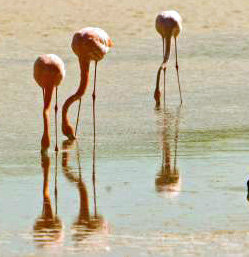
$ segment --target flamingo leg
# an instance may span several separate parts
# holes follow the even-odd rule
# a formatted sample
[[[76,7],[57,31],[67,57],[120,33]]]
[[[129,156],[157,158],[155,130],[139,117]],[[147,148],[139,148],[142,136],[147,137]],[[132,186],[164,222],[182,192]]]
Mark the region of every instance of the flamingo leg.
[[[164,108],[165,110],[166,95],[166,69],[163,69],[164,77]],[[163,57],[164,59],[165,51],[165,49],[164,51],[166,44],[166,39],[163,38]]]
[[[93,100],[93,119],[94,133],[93,156],[93,171],[92,176],[94,192],[94,212],[95,216],[97,215],[96,204],[96,197],[95,180],[95,154],[96,136],[95,118],[95,108],[96,90],[96,80],[97,64],[97,60],[95,63],[94,84],[94,88],[92,96]]]
[[[57,175],[58,159],[58,153],[57,150],[55,154],[56,154],[55,158],[56,156],[55,169],[55,187],[54,191],[55,199],[55,213],[57,217],[57,208],[58,210],[57,206],[58,198],[57,181]]]
[[[75,137],[76,137],[78,125],[79,119],[80,110],[81,106],[81,99],[80,97],[79,102],[78,111],[76,124],[75,131]]]
[[[58,106],[58,100],[57,102],[58,96],[58,89],[56,86],[56,102],[54,110],[55,108],[55,127],[56,131],[55,129],[56,138],[56,142],[55,151],[58,152],[58,144],[57,129],[57,120]]]
[[[92,177],[93,185],[94,201],[94,216],[97,217],[97,207],[96,192],[96,185],[95,181],[96,183],[95,172],[95,158],[94,156],[93,168],[93,172]],[[95,153],[94,154],[95,156]]]
[[[165,52],[164,54],[165,51],[165,41],[163,37],[162,36],[163,46],[163,59],[164,57]]]
[[[92,95],[93,103],[93,119],[94,135],[94,146],[95,144],[96,129],[95,127],[95,107],[96,91],[96,81],[97,65],[97,60],[95,63],[94,81],[94,87]]]
[[[177,76],[178,84],[180,97],[181,105],[182,103],[182,98],[181,89],[179,75],[179,71],[178,60],[177,56],[178,58],[177,53],[177,46],[176,37],[175,40],[175,52],[176,60],[176,64],[175,68],[176,66]]]

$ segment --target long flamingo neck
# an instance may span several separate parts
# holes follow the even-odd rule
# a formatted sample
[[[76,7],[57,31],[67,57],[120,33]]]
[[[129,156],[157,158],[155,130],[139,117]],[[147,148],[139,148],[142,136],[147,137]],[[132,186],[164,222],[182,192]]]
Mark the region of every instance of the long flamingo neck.
[[[77,93],[81,94],[80,97],[84,94],[87,87],[89,83],[89,76],[90,64],[90,60],[86,60],[82,58],[79,58],[79,62],[80,66],[81,74],[80,86],[77,92]]]
[[[167,63],[169,59],[170,55],[171,43],[171,39],[172,35],[170,35],[166,37],[166,50],[164,55],[164,59],[163,63]]]
[[[160,66],[157,73],[156,86],[156,91],[159,91],[160,83],[160,78],[162,67],[163,66]]]
[[[89,83],[89,76],[90,60],[87,60],[81,57],[79,57],[79,61],[81,73],[81,78],[79,87],[77,91],[66,100],[62,108],[62,130],[64,135],[73,137],[74,134],[74,130],[67,116],[68,110],[71,105],[76,101],[80,99],[84,94]]]
[[[168,61],[170,56],[171,42],[172,33],[171,33],[165,38],[166,40],[166,48],[164,53],[164,57],[162,65],[160,65],[160,66],[157,73],[156,88],[155,87],[154,97],[156,101],[156,107],[159,108],[160,106],[160,94],[161,96],[160,89],[160,77],[162,69],[164,69],[164,75],[165,73],[166,65]]]
[[[51,103],[54,86],[50,86],[45,89],[44,102],[43,114],[44,126],[44,131],[43,136],[41,142],[42,151],[45,151],[50,145],[50,140],[51,142],[50,135],[50,120],[49,116],[51,108]]]

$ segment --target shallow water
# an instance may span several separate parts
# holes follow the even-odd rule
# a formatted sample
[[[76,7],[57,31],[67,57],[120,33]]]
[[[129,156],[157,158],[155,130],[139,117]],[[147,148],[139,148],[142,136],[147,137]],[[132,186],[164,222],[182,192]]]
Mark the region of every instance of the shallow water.
[[[4,2],[0,0],[1,5],[0,16],[0,131],[1,135],[0,154],[0,256],[140,256],[247,256],[249,231],[247,193],[249,136],[248,103],[248,27],[247,16],[249,5],[247,1],[213,1],[169,1],[169,6],[165,6],[165,1],[125,1],[117,3],[113,0],[83,2],[79,0],[63,1],[55,0],[52,7],[50,1],[30,0]],[[70,146],[59,132],[60,153],[56,157],[54,151],[54,137],[48,155],[40,156],[40,140],[42,132],[42,93],[32,78],[32,65],[37,56],[42,53],[56,53],[65,61],[67,72],[66,78],[59,90],[60,107],[68,95],[75,91],[79,81],[79,67],[70,47],[71,38],[74,31],[85,26],[102,26],[114,40],[115,46],[98,66],[97,87],[97,125],[95,170],[93,174],[93,141],[91,96],[92,84],[83,100],[78,142]],[[183,17],[184,30],[179,39],[179,61],[184,105],[179,109],[179,98],[173,54],[167,76],[167,105],[165,111],[155,111],[153,95],[157,70],[162,58],[161,40],[154,28],[154,20],[158,11],[166,8],[179,10]],[[74,120],[77,104],[71,108],[70,117]],[[54,120],[51,112],[52,135],[54,135]]]

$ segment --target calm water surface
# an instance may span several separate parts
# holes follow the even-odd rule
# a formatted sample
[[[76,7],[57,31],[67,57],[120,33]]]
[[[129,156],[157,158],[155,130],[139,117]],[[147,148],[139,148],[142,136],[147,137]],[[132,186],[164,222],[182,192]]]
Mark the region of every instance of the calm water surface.
[[[0,138],[0,256],[116,256],[248,256],[249,228],[249,205],[247,198],[246,182],[248,178],[249,148],[248,90],[249,48],[248,17],[249,5],[248,0],[214,1],[169,1],[169,5],[165,7],[165,1],[125,1],[118,3],[113,0],[101,1],[55,0],[52,7],[50,1],[0,1],[1,7],[0,14]],[[98,66],[97,89],[97,117],[96,158],[93,162],[93,141],[91,97],[92,82],[83,101],[78,142],[70,143],[60,134],[60,151],[57,157],[54,150],[54,139],[47,155],[40,155],[40,141],[42,133],[42,92],[35,84],[32,75],[33,62],[40,53],[54,53],[60,55],[66,64],[67,76],[59,90],[60,107],[68,95],[74,92],[79,82],[79,69],[77,60],[70,48],[71,37],[74,31],[85,26],[100,26],[108,32],[115,42],[115,47]],[[184,30],[179,40],[179,61],[184,105],[179,109],[179,96],[172,54],[167,80],[167,105],[165,110],[154,111],[153,91],[155,86],[157,68],[161,61],[162,46],[161,41],[154,28],[154,20],[158,11],[166,8],[179,10],[184,19]],[[70,111],[72,121],[76,116],[76,105]],[[54,120],[51,112],[52,135],[54,133]]]

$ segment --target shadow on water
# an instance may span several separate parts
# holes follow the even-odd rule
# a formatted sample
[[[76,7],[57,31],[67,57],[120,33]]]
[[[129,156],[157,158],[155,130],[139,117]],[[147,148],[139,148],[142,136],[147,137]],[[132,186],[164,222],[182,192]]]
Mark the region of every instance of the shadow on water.
[[[77,145],[76,147],[78,167],[78,172],[73,172],[71,167],[69,166],[70,154],[69,149],[75,148],[75,141],[65,140],[63,143],[63,149],[64,151],[62,155],[62,164],[63,172],[65,176],[68,180],[76,185],[79,193],[80,206],[79,207],[79,213],[72,226],[73,234],[73,240],[77,242],[82,241],[91,235],[97,233],[108,233],[108,226],[102,215],[97,214],[96,190],[95,179],[95,147],[93,153],[93,185],[94,205],[94,209],[93,214],[91,214],[89,204],[89,198],[87,188],[85,183],[82,177],[82,171],[80,163],[80,152]]]
[[[55,181],[55,214],[52,207],[50,193],[49,188],[50,172],[50,168],[51,164],[50,157],[45,153],[41,153],[41,164],[43,171],[43,205],[42,212],[41,216],[37,218],[33,227],[33,233],[34,241],[38,243],[39,246],[45,246],[50,244],[57,243],[61,242],[63,237],[63,225],[60,219],[57,215],[57,178]],[[56,158],[57,160],[57,153]],[[56,170],[57,172],[57,165]]]
[[[162,163],[159,171],[156,176],[155,183],[155,187],[157,192],[164,196],[172,197],[176,196],[180,193],[181,189],[181,178],[179,174],[179,171],[177,167],[177,156],[179,132],[179,124],[180,120],[181,106],[179,106],[176,111],[176,116],[172,118],[172,114],[167,110],[158,110],[157,113],[159,120],[159,126],[161,134],[160,141],[161,146],[162,144]],[[172,142],[171,144],[172,138],[171,133],[172,129],[174,134],[173,139],[174,137],[174,156],[172,162]]]

